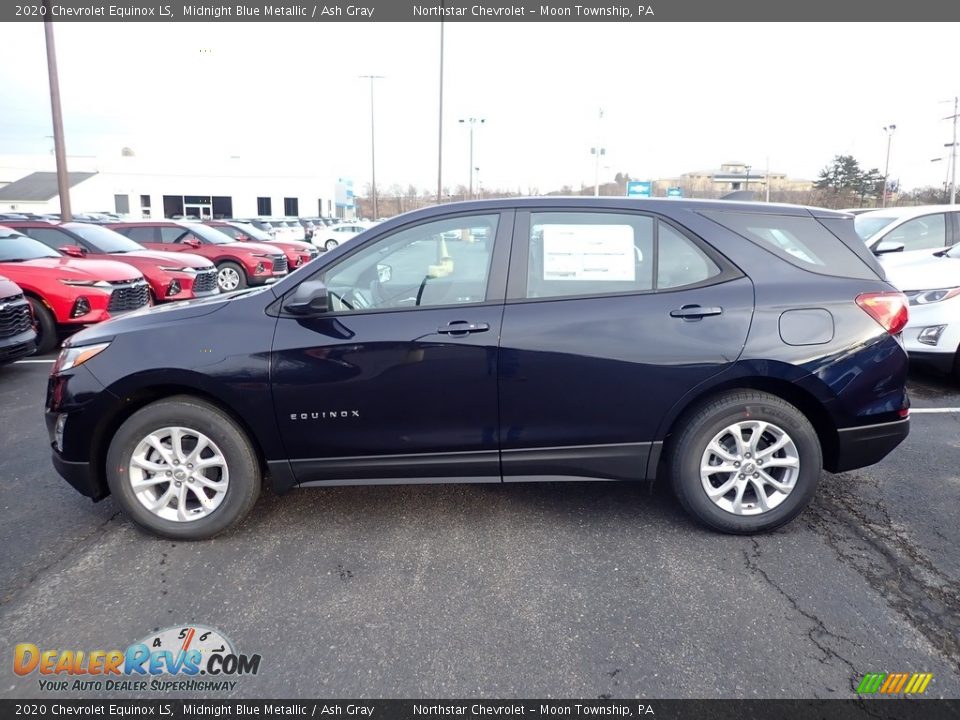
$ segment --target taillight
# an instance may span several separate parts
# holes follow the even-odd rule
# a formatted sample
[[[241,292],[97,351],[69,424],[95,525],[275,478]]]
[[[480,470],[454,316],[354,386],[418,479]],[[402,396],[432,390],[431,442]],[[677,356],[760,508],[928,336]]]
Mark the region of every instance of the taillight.
[[[857,296],[856,303],[884,328],[889,334],[897,334],[905,327],[908,321],[908,302],[904,294],[898,292],[878,292],[874,293],[864,293]]]

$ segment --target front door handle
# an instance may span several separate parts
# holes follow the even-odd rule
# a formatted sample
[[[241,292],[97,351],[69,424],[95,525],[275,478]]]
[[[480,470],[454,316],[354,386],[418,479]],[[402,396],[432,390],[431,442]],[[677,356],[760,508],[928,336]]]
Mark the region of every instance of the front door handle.
[[[481,332],[485,332],[489,330],[489,323],[472,323],[465,321],[453,321],[444,326],[439,327],[437,332],[443,334],[448,334],[457,335]]]
[[[699,305],[686,305],[671,311],[670,316],[676,318],[680,318],[686,320],[698,320],[704,317],[718,315],[722,314],[722,307],[703,307]]]

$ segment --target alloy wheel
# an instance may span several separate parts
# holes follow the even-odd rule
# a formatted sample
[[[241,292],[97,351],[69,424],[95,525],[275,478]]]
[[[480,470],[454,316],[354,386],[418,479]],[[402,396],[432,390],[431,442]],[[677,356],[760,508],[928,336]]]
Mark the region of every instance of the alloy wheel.
[[[240,276],[236,269],[229,267],[224,267],[219,270],[217,276],[218,285],[221,291],[228,292],[237,289],[240,283]]]
[[[794,489],[800,472],[799,453],[793,440],[783,429],[772,423],[756,420],[736,422],[721,430],[708,444],[701,458],[700,475],[702,488],[712,502],[722,509],[736,515],[756,515],[768,512],[780,505]]]
[[[161,519],[178,522],[188,522],[206,517],[216,510],[225,499],[229,484],[229,469],[223,452],[209,437],[194,429],[183,427],[166,427],[151,432],[138,443],[130,458],[128,475],[130,486],[139,502],[148,510]]]

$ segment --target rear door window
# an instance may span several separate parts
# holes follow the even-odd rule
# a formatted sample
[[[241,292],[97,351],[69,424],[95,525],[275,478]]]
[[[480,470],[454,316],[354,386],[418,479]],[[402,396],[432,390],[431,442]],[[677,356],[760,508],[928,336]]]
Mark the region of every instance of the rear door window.
[[[775,255],[800,268],[823,275],[875,279],[876,273],[843,242],[813,217],[719,211],[700,211],[704,216],[750,241]]]

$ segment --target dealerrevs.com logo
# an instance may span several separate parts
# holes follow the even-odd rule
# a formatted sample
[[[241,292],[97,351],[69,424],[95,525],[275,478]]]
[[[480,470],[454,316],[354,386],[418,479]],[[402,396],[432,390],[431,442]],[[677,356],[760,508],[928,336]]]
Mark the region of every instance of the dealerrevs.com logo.
[[[218,630],[198,625],[165,628],[123,649],[105,650],[43,649],[32,643],[18,643],[14,650],[14,672],[19,676],[38,675],[39,689],[43,691],[202,691],[233,690],[237,684],[235,677],[258,674],[262,656],[239,654],[231,642]]]

